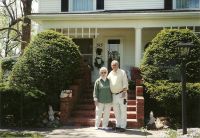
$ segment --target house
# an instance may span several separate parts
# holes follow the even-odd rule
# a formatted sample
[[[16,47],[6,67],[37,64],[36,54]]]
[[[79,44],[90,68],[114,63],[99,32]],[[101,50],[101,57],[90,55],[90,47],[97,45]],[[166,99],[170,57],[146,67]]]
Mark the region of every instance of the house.
[[[183,29],[187,28],[193,30],[195,33],[200,34],[200,0],[39,0],[39,12],[28,16],[39,25],[38,32],[49,29],[62,33],[72,38],[75,43],[80,46],[80,50],[85,61],[95,69],[92,72],[92,79],[93,83],[97,79],[99,67],[104,66],[110,70],[110,62],[114,59],[119,60],[121,68],[125,69],[130,77],[130,67],[139,67],[145,49],[158,32],[165,28],[172,28]],[[65,113],[61,116],[63,120],[68,120],[68,123],[73,124],[78,126],[81,125],[94,126],[94,106],[92,96],[92,89],[88,89],[83,92],[84,93],[81,97],[80,101],[82,101],[72,113],[71,119],[67,119]],[[127,110],[127,127],[134,127],[139,128],[143,126],[144,120],[144,99],[142,96],[143,90],[141,86],[136,91],[136,99],[131,99],[133,93],[129,92],[129,96]],[[110,121],[114,120],[114,115],[111,110],[110,117]]]
[[[120,67],[128,71],[130,70],[130,67],[139,67],[141,59],[143,55],[144,49],[155,36],[160,31],[164,28],[176,28],[180,29],[184,28],[188,28],[192,30],[196,33],[200,33],[200,0],[39,0],[39,9],[38,13],[34,13],[29,17],[39,25],[38,31],[42,31],[47,29],[51,29],[62,33],[74,39],[74,42],[80,46],[80,50],[85,60],[89,64],[94,66],[94,70],[92,72],[92,80],[94,81],[98,75],[98,67],[102,65],[108,67],[110,70],[110,63],[112,59],[117,59],[120,63]]]

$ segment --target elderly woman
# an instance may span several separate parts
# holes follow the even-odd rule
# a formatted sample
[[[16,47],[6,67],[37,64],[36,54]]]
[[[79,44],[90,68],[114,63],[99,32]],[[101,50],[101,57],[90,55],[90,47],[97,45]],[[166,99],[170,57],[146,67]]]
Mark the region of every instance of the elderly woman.
[[[99,129],[100,121],[101,121],[102,113],[104,113],[103,117],[102,126],[103,129],[108,129],[108,124],[110,112],[112,104],[112,95],[111,93],[109,80],[107,78],[108,71],[107,68],[103,67],[101,67],[99,72],[100,76],[96,81],[94,86],[94,90],[93,95],[96,108],[95,126],[95,129]]]

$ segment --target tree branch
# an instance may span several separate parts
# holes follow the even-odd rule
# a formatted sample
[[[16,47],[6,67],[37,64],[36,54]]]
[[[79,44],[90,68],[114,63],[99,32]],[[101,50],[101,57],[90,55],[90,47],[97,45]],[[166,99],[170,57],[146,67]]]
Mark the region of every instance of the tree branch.
[[[0,31],[8,30],[12,30],[16,32],[17,32],[17,34],[21,35],[21,32],[18,30],[14,28],[8,27],[4,27],[6,28],[0,28]]]

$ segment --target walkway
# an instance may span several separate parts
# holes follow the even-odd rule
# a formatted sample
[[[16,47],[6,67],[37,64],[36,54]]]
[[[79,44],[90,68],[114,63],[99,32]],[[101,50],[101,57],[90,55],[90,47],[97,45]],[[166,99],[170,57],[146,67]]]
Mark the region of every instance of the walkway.
[[[188,134],[186,135],[180,135],[182,134],[182,130],[180,129],[176,132],[177,131],[173,131],[176,133],[168,132],[165,130],[149,131],[149,130],[145,132],[143,130],[139,129],[127,129],[127,131],[122,133],[118,132],[115,132],[111,130],[107,131],[103,130],[95,130],[94,127],[72,127],[66,126],[64,127],[63,127],[55,129],[46,129],[42,128],[31,130],[26,129],[24,130],[4,129],[0,129],[0,131],[7,131],[12,132],[16,131],[26,133],[39,133],[43,135],[44,135],[45,138],[72,138],[76,137],[81,138],[90,138],[88,137],[95,138],[169,138],[170,136],[170,135],[166,133],[171,133],[171,138],[172,137],[177,136],[177,138],[200,138],[200,128],[192,128],[188,129]]]
[[[166,138],[166,131],[161,130],[157,131],[150,131],[144,132],[143,130],[139,129],[127,129],[126,132],[115,132],[112,130],[104,130],[98,129],[100,130],[95,130],[94,127],[76,127],[66,126],[64,127],[52,129],[47,129],[43,128],[33,129],[16,130],[12,129],[0,129],[0,131],[8,131],[12,132],[16,131],[26,133],[39,133],[45,136],[45,138],[62,138],[77,137],[81,137],[102,138],[106,137],[117,138],[130,138],[128,137],[135,138]]]
[[[97,137],[102,138],[102,137],[125,138],[130,138],[128,137],[135,138],[162,138],[166,137],[165,131],[154,131],[142,132],[142,130],[138,129],[129,129],[125,132],[121,133],[119,132],[115,132],[111,130],[106,130],[108,131],[102,130],[95,130],[94,127],[90,127],[74,128],[65,127],[67,128],[62,127],[64,128],[54,130],[46,135],[46,138],[53,138],[78,137],[90,137],[94,138]]]

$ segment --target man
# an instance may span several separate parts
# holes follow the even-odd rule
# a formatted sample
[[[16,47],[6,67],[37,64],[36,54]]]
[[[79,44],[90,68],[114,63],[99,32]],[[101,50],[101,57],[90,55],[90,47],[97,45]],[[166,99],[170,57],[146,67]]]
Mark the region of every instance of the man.
[[[127,76],[124,70],[120,69],[119,68],[119,62],[115,60],[114,59],[111,63],[111,65],[112,71],[109,73],[108,78],[110,81],[110,88],[112,93],[113,99],[113,109],[115,114],[116,120],[116,127],[115,129],[116,131],[125,132],[127,123],[127,99],[128,81]]]

